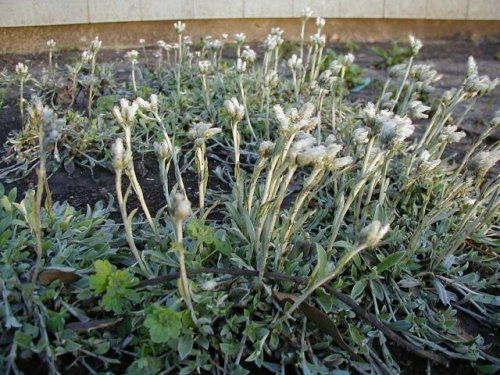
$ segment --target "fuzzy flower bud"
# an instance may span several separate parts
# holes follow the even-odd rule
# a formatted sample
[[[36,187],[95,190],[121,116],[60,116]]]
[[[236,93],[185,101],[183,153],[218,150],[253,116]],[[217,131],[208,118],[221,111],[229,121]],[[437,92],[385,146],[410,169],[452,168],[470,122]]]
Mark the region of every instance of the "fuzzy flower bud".
[[[275,143],[270,141],[264,141],[260,143],[259,148],[259,156],[263,158],[266,157],[267,157],[274,151]]]
[[[166,160],[166,161],[170,160],[172,155],[172,151],[169,146],[167,142],[164,140],[160,143],[156,142],[155,141],[153,145],[154,149],[156,155],[159,160]]]
[[[174,216],[175,220],[179,221],[183,221],[189,217],[192,213],[191,207],[191,203],[184,195],[180,193],[176,193],[174,197],[174,206],[173,204],[174,210]]]
[[[246,35],[243,33],[237,33],[234,38],[235,38],[236,45],[237,44],[241,45],[245,42],[246,38]]]
[[[288,65],[291,70],[296,70],[302,68],[302,59],[298,58],[299,57],[295,54],[293,54],[291,58],[288,61]]]
[[[52,50],[56,47],[56,42],[52,39],[51,39],[47,41],[47,45],[51,51]]]
[[[324,27],[326,22],[324,18],[320,17],[319,16],[316,20],[316,28],[317,26],[318,30],[320,30]]]
[[[370,129],[366,127],[358,127],[360,128],[356,128],[353,132],[353,140],[355,144],[364,144],[368,143],[369,139],[369,137]]]
[[[238,102],[237,98],[236,97],[232,97],[232,98],[225,101],[224,103],[224,107],[228,113],[233,119],[235,121],[241,121],[244,116],[244,106]]]
[[[178,34],[182,34],[184,32],[186,25],[186,24],[180,21],[176,21],[178,22],[174,23],[174,27],[176,31]]]
[[[457,131],[458,127],[455,125],[448,125],[443,128],[442,132],[439,136],[439,140],[443,142],[450,143],[458,143],[460,142],[462,138],[466,137],[466,133],[462,131]]]
[[[198,66],[199,68],[200,74],[204,75],[208,74],[209,70],[211,66],[211,65],[210,61],[206,60],[204,60],[198,62]]]
[[[91,43],[90,47],[90,51],[95,55],[99,49],[100,49],[102,45],[102,41],[97,37],[95,37],[93,41]]]
[[[312,17],[313,13],[311,9],[309,7],[305,7],[307,8],[302,9],[301,13],[301,17],[303,21],[307,21],[308,19]]]
[[[28,76],[28,66],[22,63],[22,62],[18,62],[15,67],[15,71],[17,75],[21,80],[25,80]]]
[[[416,56],[422,47],[423,46],[422,42],[418,39],[417,39],[412,35],[409,36],[409,41],[410,47],[412,51],[412,55],[415,56]]]
[[[241,59],[248,64],[250,64],[254,63],[257,57],[257,55],[255,51],[248,46],[246,46],[241,55]]]
[[[138,60],[139,52],[135,50],[133,50],[126,52],[125,57],[125,58],[134,65],[137,64]]]
[[[279,78],[276,71],[274,70],[272,70],[268,72],[264,79],[264,86],[267,88],[271,89],[277,86],[278,82],[279,82]]]
[[[383,225],[379,220],[375,220],[361,231],[359,236],[358,243],[367,247],[372,247],[377,246],[382,239],[389,230],[390,228],[389,224]]]

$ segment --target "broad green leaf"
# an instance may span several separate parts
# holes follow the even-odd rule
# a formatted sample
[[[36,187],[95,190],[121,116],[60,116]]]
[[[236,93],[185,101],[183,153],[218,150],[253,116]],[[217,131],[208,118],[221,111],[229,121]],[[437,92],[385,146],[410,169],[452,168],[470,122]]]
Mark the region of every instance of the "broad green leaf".
[[[193,345],[193,338],[190,332],[181,336],[178,341],[178,346],[177,346],[179,354],[180,359],[182,360],[186,358],[190,353],[192,351]]]

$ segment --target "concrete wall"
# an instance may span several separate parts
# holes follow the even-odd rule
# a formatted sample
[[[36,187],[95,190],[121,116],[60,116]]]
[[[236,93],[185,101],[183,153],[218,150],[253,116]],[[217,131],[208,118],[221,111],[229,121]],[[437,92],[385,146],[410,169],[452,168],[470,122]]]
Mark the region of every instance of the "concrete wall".
[[[315,16],[334,18],[406,19],[429,20],[500,20],[500,0],[269,0],[93,0],[0,0],[0,28],[7,27],[38,26],[138,21],[183,20],[251,18],[286,18],[299,17],[302,9],[308,5],[313,11]]]

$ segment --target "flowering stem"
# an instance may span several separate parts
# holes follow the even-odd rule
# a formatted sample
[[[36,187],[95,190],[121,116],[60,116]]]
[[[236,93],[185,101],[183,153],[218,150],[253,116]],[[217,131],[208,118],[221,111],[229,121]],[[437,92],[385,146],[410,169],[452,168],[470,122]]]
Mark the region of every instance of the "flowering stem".
[[[338,261],[335,268],[330,273],[316,281],[313,285],[308,286],[301,296],[297,298],[294,304],[286,311],[286,315],[289,316],[316,290],[323,285],[328,282],[339,276],[340,274],[351,260],[358,254],[363,250],[367,248],[366,244],[356,245],[356,247],[350,251],[346,252],[342,258]]]
[[[126,203],[129,190],[128,189],[126,193],[124,198],[122,191],[122,170],[117,168],[115,178],[115,186],[117,194],[117,198],[119,207],[123,222],[125,231],[125,235],[130,249],[136,260],[141,270],[146,274],[151,275],[151,272],[143,261],[135,244],[134,239],[131,222],[133,215],[129,217],[127,214]]]
[[[89,122],[90,122],[92,114],[92,106],[93,92],[93,88],[95,76],[95,53],[92,53],[91,67],[90,82],[88,98],[88,114]]]
[[[179,285],[178,283],[179,292],[184,299],[194,321],[197,322],[196,318],[195,313],[192,302],[191,295],[191,291],[189,287],[189,282],[186,269],[185,262],[185,251],[183,243],[183,235],[182,220],[176,220],[175,223],[176,234],[177,244],[177,248],[179,263]]]

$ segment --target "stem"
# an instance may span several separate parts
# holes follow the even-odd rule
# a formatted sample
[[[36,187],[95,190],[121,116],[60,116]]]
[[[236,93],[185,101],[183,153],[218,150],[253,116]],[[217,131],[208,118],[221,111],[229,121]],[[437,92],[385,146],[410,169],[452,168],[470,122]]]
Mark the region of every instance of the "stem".
[[[88,106],[88,114],[89,122],[90,122],[92,114],[92,107],[93,87],[94,82],[95,66],[95,53],[92,54],[91,68],[90,85],[89,89]]]
[[[42,199],[44,191],[44,187],[46,184],[46,158],[44,140],[44,130],[42,121],[38,121],[39,133],[40,161],[39,167],[36,171],[38,179],[37,183],[37,187],[35,195],[35,209],[34,226],[36,249],[36,261],[32,277],[32,284],[35,285],[41,268],[43,257],[42,231],[41,226],[41,211]]]
[[[24,120],[24,81],[22,78],[20,81],[20,99],[19,103],[20,111],[21,122],[21,126],[23,129],[25,125]]]
[[[191,291],[189,287],[189,282],[185,265],[185,251],[183,243],[183,237],[182,220],[176,220],[176,233],[177,245],[179,264],[179,291],[181,295],[185,300],[187,306],[191,313],[192,318],[196,322],[196,318],[191,298]]]
[[[117,194],[117,198],[124,226],[126,239],[130,249],[140,268],[143,272],[147,274],[151,274],[151,272],[145,264],[140,256],[139,252],[135,244],[134,239],[131,222],[127,214],[126,202],[127,196],[124,197],[122,191],[122,170],[116,170],[115,181],[115,186]],[[128,196],[128,190],[126,194]]]

